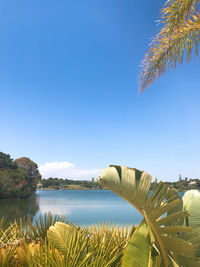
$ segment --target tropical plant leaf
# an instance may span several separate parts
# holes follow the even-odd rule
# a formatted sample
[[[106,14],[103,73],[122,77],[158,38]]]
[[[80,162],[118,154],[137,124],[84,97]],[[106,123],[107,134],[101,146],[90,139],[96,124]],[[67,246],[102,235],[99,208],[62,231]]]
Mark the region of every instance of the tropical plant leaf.
[[[56,222],[54,226],[50,226],[49,230],[47,232],[47,236],[48,238],[55,247],[63,252],[63,253],[67,251],[68,245],[75,234],[77,234],[77,230],[71,226],[67,224],[60,222]]]
[[[186,225],[191,226],[189,227],[193,227],[199,225],[200,225],[200,192],[197,190],[189,190],[187,191],[186,191],[183,197],[183,209],[188,212],[190,216],[186,219]]]
[[[199,44],[200,36],[200,22],[199,5],[198,7],[199,0],[169,0],[165,6],[162,10],[161,23],[163,26],[160,31],[155,37],[151,43],[149,48],[144,58],[142,65],[142,69],[140,77],[140,93],[151,84],[155,80],[167,71],[167,69],[174,68],[179,64],[182,64],[185,57],[186,57],[187,61],[191,61],[192,54],[198,55]]]
[[[103,185],[111,190],[126,200],[131,204],[141,211],[141,210],[144,206],[148,197],[149,192],[151,184],[151,181],[152,177],[148,174],[146,172],[142,172],[136,169],[133,169],[122,166],[117,166],[111,165],[111,167],[106,169],[102,169],[102,174],[100,178],[100,181]]]
[[[122,227],[111,225],[109,224],[111,223],[106,223],[106,224],[89,226],[88,228],[89,232],[85,234],[90,237],[89,238],[90,251],[93,251],[93,255],[91,263],[91,266],[105,266],[114,267],[121,266],[121,259],[123,254],[124,248],[127,244],[129,237],[130,227]],[[133,233],[135,229],[132,229],[131,232]]]
[[[134,266],[141,267],[148,266],[150,267],[152,262],[151,255],[151,250],[150,239],[147,227],[146,226],[145,222],[143,222],[135,231],[129,241],[124,253],[122,260],[122,267],[130,267]]]
[[[188,215],[186,211],[180,211],[183,205],[182,198],[177,195],[173,190],[169,192],[166,185],[161,182],[156,185],[151,195],[149,191],[151,182],[151,176],[148,174],[135,169],[125,167],[115,166],[112,165],[111,167],[103,170],[100,178],[100,182],[109,189],[121,196],[135,207],[144,217],[150,237],[152,247],[156,248],[161,253],[165,266],[168,266],[170,259],[172,253],[175,257],[180,254],[193,257],[194,255],[194,248],[191,243],[176,237],[178,234],[190,231],[190,229],[180,224],[181,220]],[[170,242],[174,242],[172,246],[170,246]]]
[[[166,23],[164,27],[164,30],[169,32],[169,33],[173,31],[174,29],[179,27],[183,22],[183,21],[187,19],[193,14],[196,12],[196,8],[199,1],[200,0],[168,0],[164,6],[164,7],[162,10],[162,23]]]
[[[193,244],[193,245],[195,249],[195,256],[198,258],[200,258],[200,225],[196,226],[195,226],[191,228],[192,231],[187,233],[183,233],[181,234],[181,238]]]
[[[193,258],[184,256],[185,255],[178,255],[178,260],[179,266],[184,267],[199,267],[200,265],[200,259]]]
[[[59,216],[55,215],[54,217],[51,213],[45,213],[44,216],[40,216],[32,222],[28,219],[24,224],[24,227],[22,224],[22,229],[25,228],[26,234],[27,237],[33,240],[39,239],[44,240],[47,234],[47,232],[50,226],[54,225],[57,222],[61,222],[69,224],[69,220],[64,216]]]

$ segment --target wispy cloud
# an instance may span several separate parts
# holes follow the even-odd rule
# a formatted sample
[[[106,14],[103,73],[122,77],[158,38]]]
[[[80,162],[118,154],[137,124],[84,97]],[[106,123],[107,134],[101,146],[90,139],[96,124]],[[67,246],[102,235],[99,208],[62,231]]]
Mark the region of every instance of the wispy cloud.
[[[77,169],[74,164],[67,161],[62,161],[64,162],[48,162],[44,164],[39,166],[39,170],[43,178],[55,177],[62,178],[72,179],[76,179],[85,180],[83,179],[91,180],[92,177],[96,177],[99,176],[100,172],[100,170],[98,169],[88,169],[84,170],[80,169]]]

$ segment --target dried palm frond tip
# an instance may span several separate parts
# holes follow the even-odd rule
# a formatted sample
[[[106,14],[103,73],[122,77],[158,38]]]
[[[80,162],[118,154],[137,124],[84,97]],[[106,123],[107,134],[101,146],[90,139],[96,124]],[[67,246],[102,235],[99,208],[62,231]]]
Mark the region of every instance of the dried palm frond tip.
[[[140,92],[144,91],[148,87],[152,84],[151,83],[165,73],[167,69],[175,68],[177,64],[182,64],[185,55],[187,61],[190,61],[192,54],[198,55],[198,46],[200,38],[200,17],[198,1],[190,0],[172,0],[167,2],[162,10],[161,22],[163,26],[160,31],[156,36],[151,43],[142,63],[142,70],[140,76]]]

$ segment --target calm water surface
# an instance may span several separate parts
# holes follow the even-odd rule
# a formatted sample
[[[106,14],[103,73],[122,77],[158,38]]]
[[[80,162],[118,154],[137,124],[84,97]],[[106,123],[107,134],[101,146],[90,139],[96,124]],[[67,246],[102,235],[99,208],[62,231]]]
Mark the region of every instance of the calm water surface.
[[[138,213],[134,207],[118,196],[110,191],[106,190],[65,190],[61,191],[47,190],[38,190],[35,196],[25,200],[0,200],[0,217],[4,216],[12,220],[12,219],[30,215],[34,218],[36,218],[40,215],[44,215],[45,212],[50,212],[54,215],[62,215],[66,216],[73,222],[79,225],[86,225],[105,222],[110,222],[114,224],[125,225],[139,224],[143,217]]]

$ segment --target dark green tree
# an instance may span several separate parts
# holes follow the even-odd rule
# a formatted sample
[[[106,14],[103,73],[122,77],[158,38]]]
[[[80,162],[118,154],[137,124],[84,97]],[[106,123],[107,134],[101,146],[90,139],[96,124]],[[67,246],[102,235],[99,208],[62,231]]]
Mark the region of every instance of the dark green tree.
[[[9,154],[6,154],[2,152],[0,152],[0,170],[3,169],[16,169],[17,167],[16,163],[13,160],[10,156]]]
[[[41,176],[39,172],[37,164],[32,161],[28,158],[24,157],[18,159],[14,161],[10,157],[10,155],[0,152],[0,198],[24,198],[30,195],[36,191],[37,185],[41,178]]]

